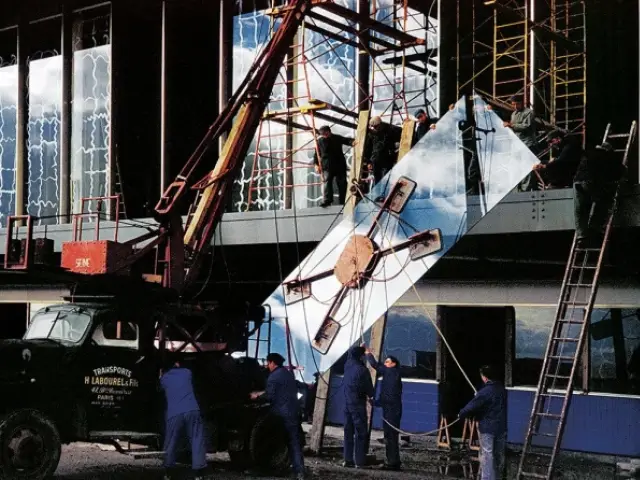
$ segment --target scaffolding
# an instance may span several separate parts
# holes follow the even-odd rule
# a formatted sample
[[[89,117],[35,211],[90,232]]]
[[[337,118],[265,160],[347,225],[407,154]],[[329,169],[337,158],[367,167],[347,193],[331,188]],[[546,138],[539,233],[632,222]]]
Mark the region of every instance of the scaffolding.
[[[428,110],[431,116],[437,116],[438,112],[435,103],[434,88],[437,82],[437,58],[435,45],[436,27],[429,16],[437,2],[431,2],[426,14],[410,7],[408,0],[393,3],[374,1],[371,10],[371,17],[392,27],[396,30],[425,40],[424,45],[410,45],[411,52],[407,52],[402,42],[378,32],[372,34],[372,41],[379,42],[379,48],[369,54],[373,55],[371,78],[371,91],[372,113],[379,116],[388,123],[400,125],[416,110],[421,109]]]
[[[458,50],[458,95],[473,89],[484,96],[495,106],[509,110],[509,99],[515,95],[523,96],[525,100],[535,111],[543,130],[557,128],[581,137],[583,144],[585,139],[586,79],[586,16],[584,0],[476,0],[471,7],[471,25],[468,25],[468,2],[457,1]],[[471,68],[466,69],[461,63],[470,58]],[[471,34],[462,34],[469,26]]]
[[[552,95],[553,114],[550,121],[562,129],[582,136],[584,146],[586,110],[586,70],[587,66],[586,47],[586,9],[584,1],[566,0],[553,0],[552,28],[572,43],[566,44],[553,44],[554,49],[552,53]]]
[[[315,168],[312,157],[317,150],[318,128],[327,124],[335,134],[354,138],[361,110],[381,116],[385,122],[400,125],[419,108],[428,109],[432,116],[437,116],[436,91],[437,58],[436,53],[436,26],[429,14],[438,5],[436,0],[431,2],[433,8],[417,10],[410,6],[410,0],[380,4],[373,2],[367,5],[368,11],[356,11],[338,2],[320,3],[309,12],[283,67],[258,130],[254,148],[247,163],[249,167],[240,181],[240,195],[234,199],[233,210],[275,210],[316,206],[322,201],[322,172]],[[263,13],[268,16],[272,33],[286,7],[274,5]],[[358,56],[369,57],[369,70],[364,73],[357,71]],[[346,160],[350,164],[353,153],[349,149]]]

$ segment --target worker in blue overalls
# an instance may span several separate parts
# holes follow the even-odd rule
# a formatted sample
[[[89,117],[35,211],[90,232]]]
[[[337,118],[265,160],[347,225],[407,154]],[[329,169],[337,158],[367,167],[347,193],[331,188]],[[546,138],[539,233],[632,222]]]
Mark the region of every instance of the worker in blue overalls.
[[[399,431],[402,412],[402,380],[400,372],[400,365],[396,357],[390,356],[386,357],[383,364],[379,363],[367,347],[363,345],[366,351],[367,359],[371,365],[382,378],[380,393],[375,405],[382,407],[383,423],[383,429],[386,448],[386,461],[383,467],[384,470],[400,470],[401,466],[399,450]]]
[[[253,400],[265,395],[269,402],[273,413],[282,419],[289,438],[289,450],[294,472],[296,479],[301,480],[305,478],[304,471],[304,459],[302,451],[300,417],[297,386],[293,373],[283,367],[284,359],[279,353],[270,353],[267,357],[267,366],[270,372],[267,382],[266,391],[250,393]]]
[[[374,396],[374,392],[370,374],[363,361],[365,349],[359,345],[349,350],[347,359],[344,367],[343,388],[345,398],[344,423],[344,461],[343,466],[348,467],[365,468],[368,427],[366,404]]]
[[[195,396],[192,379],[192,374],[190,370],[182,367],[177,359],[167,352],[167,367],[161,377],[160,381],[166,397],[167,408],[166,413],[166,424],[164,446],[165,457],[164,464],[167,473],[166,480],[175,468],[178,448],[184,444],[184,435],[187,434],[192,454],[192,468],[195,473],[195,479],[202,479],[202,475],[207,466],[204,427],[199,406]]]

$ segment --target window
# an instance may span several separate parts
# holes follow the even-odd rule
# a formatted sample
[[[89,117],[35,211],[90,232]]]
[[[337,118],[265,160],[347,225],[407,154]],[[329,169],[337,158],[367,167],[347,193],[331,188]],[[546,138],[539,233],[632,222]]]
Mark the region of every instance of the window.
[[[138,342],[139,330],[137,325],[131,322],[120,320],[108,320],[97,326],[92,338],[95,343],[100,346],[117,347],[136,349],[138,348]]]
[[[33,318],[24,338],[27,339],[47,339],[65,342],[77,343],[81,341],[85,334],[89,325],[91,318],[87,312],[75,310],[43,310],[37,313]]]
[[[399,361],[403,378],[436,379],[436,341],[438,335],[431,321],[435,321],[435,307],[428,318],[423,307],[397,306],[390,309],[388,313],[383,349],[384,356],[394,355]]]
[[[591,318],[590,339],[591,346],[590,355],[590,388],[596,392],[640,394],[640,310],[636,309],[595,310]]]
[[[383,346],[383,358],[390,355],[395,356],[401,364],[401,371],[403,378],[436,379],[436,341],[438,335],[430,319],[435,319],[435,307],[427,319],[423,307],[403,306],[395,306],[388,310],[387,322]],[[347,356],[346,352],[332,367],[332,372],[336,374],[343,374]],[[364,343],[369,344],[371,333],[369,329],[363,336]]]
[[[108,9],[96,8],[77,13],[74,20],[73,41],[73,75],[71,185],[71,200],[74,212],[81,212],[81,198],[86,197],[99,197],[109,195],[111,190],[108,183],[111,118],[111,64],[110,19]],[[85,206],[84,212],[95,212],[97,206],[94,201]],[[105,205],[102,212],[107,212],[109,207]]]
[[[28,98],[27,158],[28,162],[27,197],[27,213],[39,217],[36,223],[44,225],[59,223],[60,191],[60,154],[62,95],[62,57],[60,53],[61,21],[58,17],[53,19],[34,24],[33,41],[28,58],[28,78],[27,82]]]
[[[515,306],[516,319],[515,326],[515,357],[513,367],[513,386],[537,386],[548,341],[555,318],[556,307],[521,307]],[[581,388],[582,371],[578,368],[573,388]]]
[[[0,52],[0,228],[5,226],[7,216],[15,214],[15,169],[17,106],[18,78],[18,68],[16,64],[17,29],[0,31],[0,44],[3,48]]]

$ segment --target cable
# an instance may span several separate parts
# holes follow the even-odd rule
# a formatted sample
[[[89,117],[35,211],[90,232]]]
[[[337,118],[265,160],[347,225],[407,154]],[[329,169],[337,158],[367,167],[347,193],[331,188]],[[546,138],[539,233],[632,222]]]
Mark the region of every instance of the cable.
[[[417,437],[428,436],[432,436],[442,431],[447,429],[460,421],[461,419],[460,417],[456,418],[453,422],[448,424],[443,427],[431,431],[425,432],[409,432],[399,429],[401,428],[396,427],[389,422],[382,416],[382,420],[390,427],[397,432],[403,435],[413,436]]]

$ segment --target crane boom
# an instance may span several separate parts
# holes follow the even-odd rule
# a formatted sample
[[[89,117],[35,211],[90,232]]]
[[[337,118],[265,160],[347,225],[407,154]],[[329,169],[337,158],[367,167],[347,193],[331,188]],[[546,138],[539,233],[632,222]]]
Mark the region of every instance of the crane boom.
[[[259,57],[233,100],[218,118],[174,182],[168,186],[156,207],[157,214],[169,220],[169,230],[164,258],[165,266],[163,285],[182,291],[195,281],[201,266],[201,256],[210,244],[216,228],[224,212],[225,200],[235,177],[242,165],[265,109],[270,100],[270,95],[289,48],[313,1],[309,0],[291,0],[281,24]],[[176,214],[178,201],[184,194],[190,178],[197,165],[220,135],[224,133],[233,121],[233,125],[214,169],[204,178],[190,188],[202,191],[193,207],[195,213],[186,226],[184,233],[180,216]]]

